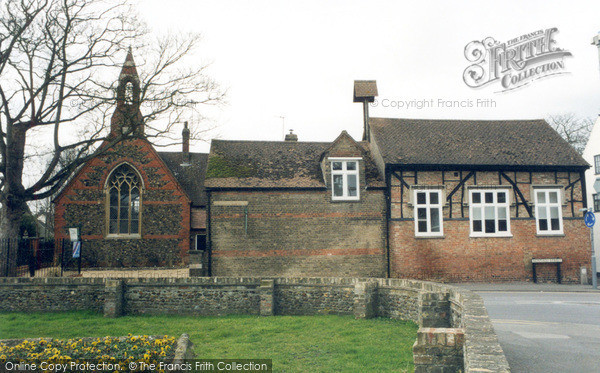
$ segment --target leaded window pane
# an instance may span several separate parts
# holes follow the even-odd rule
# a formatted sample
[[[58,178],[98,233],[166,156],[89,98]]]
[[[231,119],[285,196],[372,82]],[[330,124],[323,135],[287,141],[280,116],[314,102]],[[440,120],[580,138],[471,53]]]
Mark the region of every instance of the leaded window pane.
[[[108,185],[109,190],[108,213],[108,230],[109,234],[139,234],[140,210],[140,184],[138,176],[132,168],[126,165],[122,165],[115,170],[111,175]]]
[[[138,234],[139,232],[139,220],[135,219],[132,219],[131,222],[131,234]]]

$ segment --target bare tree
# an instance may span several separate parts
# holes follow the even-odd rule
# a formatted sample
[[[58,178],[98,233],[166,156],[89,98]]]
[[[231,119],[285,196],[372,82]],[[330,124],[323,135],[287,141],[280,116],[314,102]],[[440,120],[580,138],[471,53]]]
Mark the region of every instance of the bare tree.
[[[17,235],[21,218],[27,210],[27,202],[40,200],[55,194],[77,168],[101,151],[120,141],[121,137],[108,136],[110,114],[115,102],[116,75],[124,58],[127,47],[133,46],[142,63],[137,62],[140,70],[140,98],[147,139],[166,134],[170,128],[182,120],[182,116],[200,110],[200,104],[219,103],[223,98],[223,92],[206,74],[206,66],[186,64],[186,59],[190,59],[199,41],[199,35],[171,36],[153,40],[150,33],[136,19],[136,15],[125,0],[3,0],[0,4],[0,165],[0,237],[13,237]]]
[[[582,154],[584,150],[594,123],[591,118],[582,118],[578,117],[573,113],[566,113],[564,114],[552,115],[546,119],[550,126],[558,132],[560,136],[564,138],[579,154]]]

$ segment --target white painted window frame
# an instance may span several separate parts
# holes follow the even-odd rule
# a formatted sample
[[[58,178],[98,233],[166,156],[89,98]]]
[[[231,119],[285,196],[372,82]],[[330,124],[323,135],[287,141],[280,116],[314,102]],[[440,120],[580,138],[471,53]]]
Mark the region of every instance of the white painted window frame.
[[[439,237],[443,236],[443,212],[442,191],[438,189],[414,189],[413,193],[414,223],[415,237]],[[418,215],[417,208],[425,208],[426,212],[427,232],[418,232]],[[440,232],[432,232],[431,209],[438,209],[440,222]],[[417,193],[426,193],[426,199],[425,204],[418,204]],[[434,204],[430,203],[430,194],[435,192],[438,196],[438,203]]]
[[[557,188],[535,188],[534,191],[535,210],[536,224],[536,231],[538,235],[550,236],[555,235],[564,235],[564,229],[562,211],[561,190]],[[549,230],[545,231],[540,231],[539,226],[539,220],[538,207],[545,207],[547,219],[549,223]],[[559,230],[551,230],[550,211],[551,207],[557,207],[558,211],[559,225]],[[555,203],[550,202],[549,195],[550,191],[556,193],[557,197],[557,202]],[[545,203],[540,203],[538,200],[538,193],[544,192],[546,201]]]
[[[359,157],[346,157],[342,158],[328,158],[330,168],[331,172],[331,195],[333,201],[356,201],[360,200],[360,165],[359,161],[363,159]],[[356,196],[348,196],[348,175],[356,175],[357,185],[357,191]],[[334,175],[342,175],[343,179],[342,183],[343,187],[342,189],[343,195],[341,196],[336,196],[334,188]],[[333,162],[342,162],[342,170],[333,170]],[[347,170],[347,162],[356,162],[356,170]]]
[[[507,189],[469,189],[469,211],[470,233],[470,237],[512,237],[511,231],[509,190]],[[493,206],[495,210],[494,212],[495,216],[495,233],[485,233],[485,207],[489,206]],[[473,209],[476,207],[481,207],[482,219],[482,232],[475,232],[473,229]],[[498,230],[499,226],[498,212],[499,208],[506,208],[507,232],[501,232]],[[490,203],[485,203],[485,193],[494,193],[494,202]],[[473,193],[481,193],[481,203],[473,203]],[[506,197],[504,203],[497,203],[499,192],[505,193]]]

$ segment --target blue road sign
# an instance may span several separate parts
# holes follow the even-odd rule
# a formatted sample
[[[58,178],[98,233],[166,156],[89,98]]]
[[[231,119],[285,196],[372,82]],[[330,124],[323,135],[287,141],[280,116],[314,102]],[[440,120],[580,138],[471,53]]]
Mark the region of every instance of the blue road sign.
[[[72,257],[75,258],[79,258],[81,253],[81,241],[76,241],[78,242],[73,242],[73,252]]]
[[[594,226],[596,218],[595,217],[594,213],[590,211],[588,211],[584,216],[584,221],[586,225],[586,226],[590,228]]]

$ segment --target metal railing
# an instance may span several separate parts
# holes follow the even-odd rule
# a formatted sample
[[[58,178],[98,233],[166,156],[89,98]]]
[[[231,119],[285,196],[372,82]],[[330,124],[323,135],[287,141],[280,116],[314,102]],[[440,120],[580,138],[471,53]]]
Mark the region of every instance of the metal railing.
[[[6,238],[0,239],[0,277],[58,277],[62,276],[62,271],[67,263],[64,253],[68,243],[68,240],[56,239],[45,239],[33,237],[26,237],[22,238]]]

